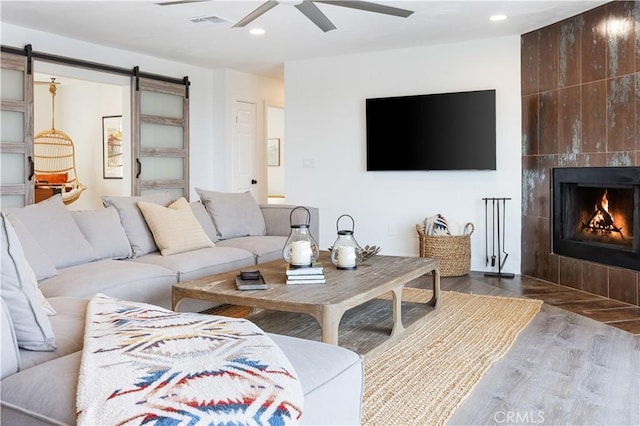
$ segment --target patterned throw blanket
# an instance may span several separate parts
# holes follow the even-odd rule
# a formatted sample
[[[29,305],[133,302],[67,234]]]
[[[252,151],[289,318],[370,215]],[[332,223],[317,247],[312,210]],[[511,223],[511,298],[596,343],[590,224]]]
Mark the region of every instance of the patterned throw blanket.
[[[79,425],[123,425],[146,424],[158,425],[233,424],[279,425],[299,423],[302,414],[303,394],[294,369],[280,348],[255,325],[247,320],[200,314],[178,313],[155,306],[118,300],[99,294],[91,300],[88,307],[83,353],[77,390],[77,419]]]

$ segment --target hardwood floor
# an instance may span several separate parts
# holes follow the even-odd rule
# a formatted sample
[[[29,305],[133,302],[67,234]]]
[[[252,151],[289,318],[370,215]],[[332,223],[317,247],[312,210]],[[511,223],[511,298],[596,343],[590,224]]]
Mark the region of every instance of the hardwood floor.
[[[548,425],[640,425],[640,308],[532,278],[517,276],[513,279],[488,278],[481,273],[472,272],[469,276],[442,279],[440,287],[444,290],[481,294],[537,298],[545,301],[540,312],[522,332],[506,356],[491,367],[449,420],[449,425]],[[422,277],[408,284],[414,287],[429,288],[431,277]],[[423,376],[426,387],[433,378],[425,371],[416,371]]]
[[[514,280],[489,278],[480,273],[472,273],[467,277],[442,279],[442,289],[479,294],[511,295],[535,298],[545,301],[542,310],[522,332],[506,356],[494,364],[448,421],[452,425],[549,424],[572,425],[640,425],[640,317],[639,308],[565,287],[526,277],[516,276]],[[417,280],[413,284],[422,288],[422,282]],[[429,379],[425,373],[425,386]]]
[[[640,308],[632,305],[584,292],[571,288],[524,276],[517,276],[513,279],[505,279],[489,278],[478,272],[473,272],[469,275],[463,277],[445,278],[441,281],[443,290],[466,291],[481,283],[507,291],[513,294],[541,300],[550,305],[558,307],[626,331],[633,334],[640,335]]]

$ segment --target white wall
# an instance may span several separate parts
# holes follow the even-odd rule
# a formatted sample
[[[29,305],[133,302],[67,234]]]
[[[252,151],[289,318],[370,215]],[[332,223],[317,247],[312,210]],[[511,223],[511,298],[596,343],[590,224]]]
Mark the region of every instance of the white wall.
[[[512,197],[507,205],[506,246],[509,257],[505,266],[505,271],[519,273],[520,269],[521,129],[520,78],[520,37],[510,37],[473,42],[289,62],[285,64],[286,146],[286,193],[288,203],[313,205],[320,208],[320,246],[327,249],[336,238],[335,221],[341,213],[351,214],[355,220],[355,236],[360,245],[373,244],[382,246],[384,255],[418,255],[418,244],[415,224],[436,213],[441,213],[453,224],[474,223],[476,230],[472,237],[472,270],[485,270],[484,223],[484,197]],[[496,88],[497,132],[497,171],[419,172],[366,172],[365,135],[365,98],[463,91]]]

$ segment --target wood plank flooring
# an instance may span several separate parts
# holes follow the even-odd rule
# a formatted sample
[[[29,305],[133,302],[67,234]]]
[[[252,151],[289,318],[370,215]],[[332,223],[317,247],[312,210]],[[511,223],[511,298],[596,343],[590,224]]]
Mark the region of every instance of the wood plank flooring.
[[[473,273],[466,277],[442,279],[443,290],[502,295],[517,295],[541,299],[545,301],[541,312],[520,335],[506,356],[492,366],[450,419],[450,425],[521,424],[604,425],[640,425],[640,338],[638,334],[640,325],[638,308],[568,288],[525,277],[517,277],[513,280],[488,279],[481,274]]]
[[[556,424],[563,425],[640,425],[640,308],[569,288],[527,277],[517,276],[513,279],[487,278],[481,273],[472,272],[469,276],[441,279],[441,289],[468,293],[537,298],[545,301],[541,311],[522,332],[506,356],[492,366],[450,419],[449,425]],[[411,287],[429,288],[431,277],[423,277],[409,283]],[[425,387],[434,379],[426,372],[417,371],[424,379]],[[269,312],[262,312],[263,318],[268,318]]]
[[[640,335],[640,308],[635,306],[571,288],[524,276],[517,276],[513,279],[503,279],[489,278],[478,272],[472,272],[469,276],[443,279],[442,288],[464,292],[468,288],[473,288],[473,282],[481,282],[507,291],[513,294],[541,300],[549,304],[584,316],[634,334]]]

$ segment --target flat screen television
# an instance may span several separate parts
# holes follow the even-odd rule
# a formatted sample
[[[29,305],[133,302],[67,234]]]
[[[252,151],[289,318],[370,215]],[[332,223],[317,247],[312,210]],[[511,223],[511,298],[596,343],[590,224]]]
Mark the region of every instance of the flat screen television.
[[[367,171],[413,171],[436,170],[496,170],[496,123],[495,90],[475,91],[366,99],[366,137]]]

